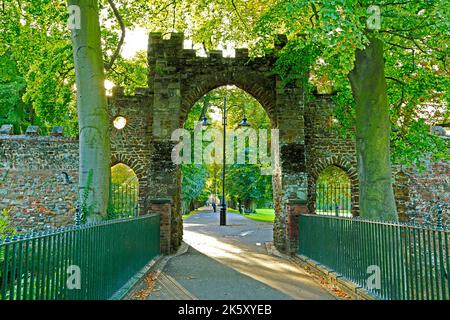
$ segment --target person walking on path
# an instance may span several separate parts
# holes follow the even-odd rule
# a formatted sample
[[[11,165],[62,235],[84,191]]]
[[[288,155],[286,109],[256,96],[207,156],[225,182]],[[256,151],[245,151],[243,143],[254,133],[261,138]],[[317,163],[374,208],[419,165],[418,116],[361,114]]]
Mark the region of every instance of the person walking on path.
[[[214,198],[212,201],[212,205],[214,213],[216,213],[216,202]]]

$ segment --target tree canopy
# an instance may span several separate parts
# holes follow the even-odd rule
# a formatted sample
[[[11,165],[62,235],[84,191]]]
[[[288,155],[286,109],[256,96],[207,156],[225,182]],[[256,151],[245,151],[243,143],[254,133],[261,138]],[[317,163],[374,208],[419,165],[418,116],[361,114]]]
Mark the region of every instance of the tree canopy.
[[[378,99],[382,102],[374,109],[387,114],[371,118],[384,124],[379,141],[385,140],[379,150],[388,147],[387,155],[394,163],[412,165],[421,168],[430,160],[449,159],[449,142],[432,134],[429,127],[450,124],[449,91],[450,84],[449,71],[450,5],[447,0],[405,1],[380,0],[376,1],[357,0],[216,0],[99,0],[99,16],[105,77],[131,94],[136,87],[147,86],[146,52],[137,52],[135,56],[126,58],[120,53],[130,30],[140,29],[153,32],[160,31],[166,36],[171,32],[183,32],[197,50],[249,46],[251,58],[272,51],[275,34],[285,34],[288,40],[287,45],[278,53],[274,72],[280,76],[284,83],[295,82],[304,87],[306,99],[315,91],[322,93],[334,93],[336,130],[343,135],[356,135],[359,147],[364,140],[372,151],[377,150],[370,133],[361,134],[362,114],[370,121],[369,112],[366,107]],[[78,130],[75,76],[71,36],[67,26],[68,13],[66,0],[2,0],[0,6],[0,123],[13,123],[17,133],[22,133],[29,124],[39,125],[45,134],[52,126],[63,125],[66,135],[77,136]],[[376,98],[370,96],[370,80],[363,84],[370,76],[355,77],[355,71],[362,68],[361,60],[374,48],[381,49],[381,55],[371,61],[373,69],[381,71],[371,76],[378,81],[380,90]],[[258,115],[242,109],[230,116],[232,121],[239,120],[245,112],[250,120]],[[230,94],[231,102],[251,105],[246,96]],[[209,103],[214,103],[215,94],[208,94]],[[204,112],[204,104],[196,111],[198,116]],[[197,174],[205,175],[208,170],[200,170]],[[385,179],[390,175],[389,170],[384,170]],[[387,159],[383,167],[391,166]],[[271,126],[267,120],[263,126]]]
[[[250,46],[252,56],[271,49],[274,34],[284,33],[289,37],[288,45],[279,54],[276,70],[286,81],[297,79],[304,82],[306,72],[311,80],[304,84],[310,91],[335,92],[337,127],[344,134],[353,134],[351,128],[354,124],[354,103],[347,75],[352,68],[355,50],[367,44],[366,23],[373,13],[366,10],[372,5],[378,5],[381,11],[381,28],[374,33],[385,43],[385,67],[391,116],[394,129],[392,136],[393,160],[398,163],[422,164],[424,153],[433,152],[433,158],[447,157],[448,144],[430,134],[430,125],[449,124],[448,90],[449,84],[449,35],[450,25],[448,1],[442,0],[396,2],[388,1],[373,1],[261,0],[254,1],[160,0],[156,1],[128,0],[115,0],[114,2],[126,31],[141,28],[149,31],[182,32],[200,48],[213,49],[219,45]],[[1,123],[14,123],[17,132],[22,132],[28,124],[39,124],[44,130],[56,125],[63,125],[69,135],[77,135],[74,76],[70,37],[66,24],[68,18],[65,0],[3,0],[0,15],[0,60],[2,75],[0,79]],[[129,60],[118,55],[113,66],[106,70],[106,78],[130,92],[136,87],[146,86],[147,78],[145,53],[141,52]],[[111,61],[122,35],[122,27],[107,0],[101,0],[100,13],[104,61]]]
[[[358,49],[363,49],[368,43],[370,35],[384,42],[385,76],[388,83],[387,90],[391,120],[394,130],[391,136],[394,162],[399,163],[421,165],[425,159],[423,154],[433,153],[432,159],[448,158],[448,143],[430,133],[430,126],[449,123],[450,110],[448,105],[450,81],[449,72],[449,43],[450,17],[448,1],[354,1],[278,0],[264,14],[257,24],[256,31],[263,40],[259,46],[267,47],[275,33],[285,33],[289,40],[288,44],[279,54],[276,70],[286,81],[297,80],[302,82],[306,71],[309,76],[308,89],[326,93],[336,92],[334,99],[337,106],[335,114],[339,122],[338,130],[345,134],[353,134],[351,129],[355,124],[355,103],[349,80],[347,76],[354,67],[355,53]],[[377,5],[380,15],[380,28],[368,31],[367,25],[378,11],[370,8]]]

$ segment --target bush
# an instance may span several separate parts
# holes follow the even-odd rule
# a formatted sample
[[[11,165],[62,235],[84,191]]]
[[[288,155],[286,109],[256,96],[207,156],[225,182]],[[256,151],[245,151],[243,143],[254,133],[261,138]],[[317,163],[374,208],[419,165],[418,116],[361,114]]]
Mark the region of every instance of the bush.
[[[4,237],[13,235],[17,232],[16,231],[11,225],[9,213],[7,209],[2,209],[0,216],[0,238],[4,238]]]

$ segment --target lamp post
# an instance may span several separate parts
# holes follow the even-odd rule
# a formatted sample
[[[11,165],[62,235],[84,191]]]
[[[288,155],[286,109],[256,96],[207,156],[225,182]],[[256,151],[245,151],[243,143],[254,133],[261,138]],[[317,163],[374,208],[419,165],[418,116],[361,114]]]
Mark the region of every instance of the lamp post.
[[[227,114],[227,98],[225,94],[224,98],[223,111],[222,119],[223,131],[223,156],[222,163],[223,161],[222,180],[222,195],[221,199],[220,218],[220,226],[226,226],[226,216],[227,208],[225,196],[226,169],[226,136]],[[250,126],[247,121],[245,114],[242,121],[239,125],[241,127],[246,127]],[[202,125],[206,126],[210,124],[208,124],[206,114],[203,118]]]

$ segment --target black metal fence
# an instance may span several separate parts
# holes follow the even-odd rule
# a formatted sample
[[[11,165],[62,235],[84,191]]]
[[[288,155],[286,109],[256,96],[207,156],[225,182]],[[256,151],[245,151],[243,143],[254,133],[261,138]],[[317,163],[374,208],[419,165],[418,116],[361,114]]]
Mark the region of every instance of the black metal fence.
[[[320,184],[316,186],[316,214],[323,215],[334,216],[351,217],[352,215],[351,210],[352,206],[351,195],[351,188],[349,184]]]
[[[450,260],[450,228],[443,226],[440,220],[436,226],[407,223],[374,221],[357,218],[352,218],[312,215],[299,215],[299,254],[315,261],[360,286],[380,299],[423,300],[450,300],[450,280],[449,276]]]
[[[160,215],[150,215],[140,217],[99,222],[80,226],[65,227],[44,232],[8,237],[0,241],[0,300],[88,300],[109,299],[133,276],[160,253]]]
[[[124,218],[135,217],[139,215],[138,193],[139,191],[138,184],[134,182],[129,183],[117,184],[111,183],[110,198],[110,203],[108,211],[109,218]]]

